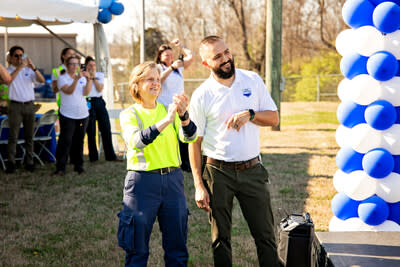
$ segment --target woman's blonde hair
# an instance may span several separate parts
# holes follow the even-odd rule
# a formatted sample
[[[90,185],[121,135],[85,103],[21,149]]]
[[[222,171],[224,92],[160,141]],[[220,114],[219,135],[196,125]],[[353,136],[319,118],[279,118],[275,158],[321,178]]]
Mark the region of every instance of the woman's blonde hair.
[[[139,82],[143,81],[149,72],[154,69],[158,69],[157,70],[160,75],[160,70],[155,62],[149,61],[137,65],[134,69],[133,69],[129,79],[129,82],[128,87],[133,98],[137,103],[142,103],[142,101],[139,90]]]

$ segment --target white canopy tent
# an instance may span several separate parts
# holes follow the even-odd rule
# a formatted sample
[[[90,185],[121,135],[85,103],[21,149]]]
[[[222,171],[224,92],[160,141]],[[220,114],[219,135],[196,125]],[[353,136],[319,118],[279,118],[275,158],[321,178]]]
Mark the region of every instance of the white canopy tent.
[[[111,66],[107,41],[102,24],[98,23],[97,18],[99,10],[99,0],[12,0],[0,0],[0,26],[9,27],[25,27],[33,24],[37,24],[42,26],[52,34],[61,39],[53,32],[46,27],[48,25],[57,25],[78,22],[90,23],[93,24],[94,32],[95,55],[98,71],[105,73],[105,88],[103,94],[104,99],[107,103],[108,108],[113,108],[113,83]]]

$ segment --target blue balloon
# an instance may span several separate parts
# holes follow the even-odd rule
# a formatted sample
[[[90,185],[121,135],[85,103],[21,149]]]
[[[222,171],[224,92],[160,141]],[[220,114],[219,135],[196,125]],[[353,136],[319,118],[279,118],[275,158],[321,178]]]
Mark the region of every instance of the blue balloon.
[[[378,100],[368,105],[365,111],[365,119],[368,124],[373,128],[377,130],[385,130],[391,127],[395,123],[397,118],[397,114],[396,110],[393,105],[389,102],[385,100]]]
[[[112,17],[112,15],[110,11],[108,10],[110,9],[104,9],[98,13],[98,21],[105,24],[111,21]]]
[[[337,117],[339,122],[345,126],[349,128],[351,128],[358,124],[366,122],[364,116],[364,111],[365,113],[366,106],[358,104],[349,100],[348,100],[341,102],[337,110]]]
[[[356,28],[363,26],[369,25],[373,25],[372,17],[375,6],[370,2],[366,0],[349,0],[344,3],[342,10],[342,15],[345,23],[351,27]]]
[[[395,3],[391,2],[383,2],[376,7],[373,13],[373,22],[376,28],[380,31],[384,33],[391,33],[399,29],[400,25],[400,6]]]
[[[113,0],[100,0],[99,7],[101,9],[106,9],[110,7],[112,3]]]
[[[358,75],[363,74],[368,74],[367,69],[367,65],[368,57],[363,56],[357,53],[348,53],[343,56],[340,63],[340,69],[342,73],[346,78],[351,79]]]
[[[370,56],[367,62],[367,70],[370,75],[375,79],[379,81],[386,81],[391,79],[397,74],[398,70],[398,63],[396,58],[390,52],[384,51],[380,51]]]
[[[118,2],[115,2],[115,1],[111,4],[110,8],[109,8],[111,13],[115,15],[121,15],[124,11],[124,5],[122,3]]]
[[[373,5],[377,6],[382,3],[384,2],[388,2],[388,0],[369,0]],[[391,2],[393,2],[399,5],[400,5],[400,0],[391,0]]]
[[[331,208],[334,215],[338,218],[342,220],[345,220],[354,217],[358,217],[357,211],[359,203],[359,202],[354,200],[350,198],[345,194],[341,192],[338,192],[334,197],[331,202]]]
[[[395,108],[396,112],[396,119],[395,123],[396,123],[400,124],[400,106],[396,106]]]
[[[392,172],[394,168],[394,161],[393,157],[390,152],[382,148],[378,148],[371,150],[365,154],[362,160],[362,166],[365,172],[370,176],[377,179],[384,178]]]
[[[398,59],[397,63],[398,61],[398,73],[397,71],[396,76],[400,76],[400,62]]]
[[[400,202],[395,202],[397,203],[389,203],[389,215],[388,220],[394,221],[395,222],[400,225]]]
[[[375,226],[380,224],[384,222],[388,218],[389,214],[389,206],[384,200],[377,196],[373,196],[361,202],[358,207],[358,214],[361,220],[363,220],[366,224]]]
[[[400,155],[392,155],[394,162],[394,167],[392,172],[394,172],[400,174]]]
[[[336,157],[336,161],[338,168],[342,170],[343,172],[348,173],[358,170],[363,170],[362,163],[362,161],[364,154],[359,153],[351,148],[352,147],[342,147],[338,152]]]

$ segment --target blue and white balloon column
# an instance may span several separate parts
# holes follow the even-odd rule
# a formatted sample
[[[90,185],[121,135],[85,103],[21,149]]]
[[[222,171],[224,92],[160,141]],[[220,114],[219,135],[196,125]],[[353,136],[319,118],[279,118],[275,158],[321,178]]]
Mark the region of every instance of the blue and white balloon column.
[[[336,132],[336,140],[341,149],[337,154],[336,160],[339,170],[334,174],[333,183],[338,192],[332,200],[331,205],[334,216],[331,220],[329,226],[329,231],[400,231],[400,67],[400,0],[347,0],[343,6],[342,13],[345,23],[351,27],[338,35],[336,42],[337,51],[342,55],[340,67],[345,79],[339,84],[338,93],[341,102],[336,113],[340,124]]]
[[[121,3],[115,0],[99,0],[99,9],[98,18],[97,16],[98,21],[105,24],[110,22],[112,19],[112,15],[121,15],[124,11],[124,5]]]

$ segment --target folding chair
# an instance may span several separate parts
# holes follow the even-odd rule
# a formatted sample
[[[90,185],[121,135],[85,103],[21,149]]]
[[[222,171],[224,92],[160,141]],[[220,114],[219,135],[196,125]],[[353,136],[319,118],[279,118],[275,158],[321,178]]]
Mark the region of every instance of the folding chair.
[[[122,110],[123,109],[109,109],[107,111],[109,115],[110,120],[113,119],[119,119],[119,115]],[[117,152],[122,152],[123,154],[123,159],[125,159],[127,150],[127,148],[124,140],[123,139],[124,150],[122,151],[120,151],[119,146],[119,141],[117,144]],[[99,157],[100,157],[103,146],[102,142],[101,135],[100,131],[98,129],[99,150]],[[122,132],[120,131],[113,131],[112,129],[111,134],[114,135],[119,136],[122,140]]]
[[[2,138],[2,135],[5,135],[4,132],[6,129],[10,129],[9,128],[8,118],[6,118],[2,120],[0,124],[0,145],[7,145],[8,143],[8,138]],[[18,158],[14,158],[17,160],[21,160],[23,162],[25,155],[25,150],[23,146],[22,146],[25,142],[25,140],[23,139],[17,139],[17,149],[18,147],[20,148],[22,152],[22,156]],[[2,157],[1,150],[0,149],[0,160],[4,171],[5,169],[6,171],[5,161],[7,161],[9,160]]]
[[[55,123],[57,119],[57,115],[53,109],[52,111],[54,112],[48,112],[44,113],[42,117],[39,118],[37,122],[34,130],[34,134],[33,141],[40,146],[40,151],[39,149],[38,153],[34,152],[33,155],[40,163],[43,167],[44,165],[43,161],[39,158],[44,149],[48,154],[54,161],[56,160],[55,156],[46,146],[47,142],[51,141],[52,139],[52,132],[54,129]]]

